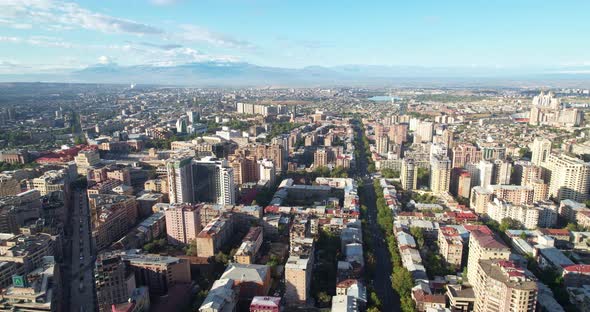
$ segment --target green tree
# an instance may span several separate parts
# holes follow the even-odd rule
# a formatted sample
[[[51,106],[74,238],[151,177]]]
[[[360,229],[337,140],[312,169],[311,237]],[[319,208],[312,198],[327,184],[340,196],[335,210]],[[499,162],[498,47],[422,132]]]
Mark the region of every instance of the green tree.
[[[387,168],[381,170],[381,173],[384,178],[389,178],[387,179],[395,178],[399,178],[400,176],[400,171],[395,170]]]
[[[377,307],[377,308],[381,308],[382,304],[376,293],[377,292],[372,291],[370,294],[370,297],[371,305]]]
[[[419,248],[421,248],[423,247],[425,242],[424,233],[423,229],[418,227],[411,227],[410,230],[410,234],[414,237]]]
[[[324,307],[329,305],[331,302],[332,297],[324,291],[323,291],[318,294],[318,299],[320,306]]]
[[[499,231],[503,233],[507,230],[510,229],[520,229],[522,228],[522,224],[518,221],[510,218],[505,218],[503,219],[502,219],[500,224],[499,227]]]
[[[422,186],[427,187],[429,186],[430,176],[429,170],[425,168],[419,167],[417,171],[417,182],[418,186]]]

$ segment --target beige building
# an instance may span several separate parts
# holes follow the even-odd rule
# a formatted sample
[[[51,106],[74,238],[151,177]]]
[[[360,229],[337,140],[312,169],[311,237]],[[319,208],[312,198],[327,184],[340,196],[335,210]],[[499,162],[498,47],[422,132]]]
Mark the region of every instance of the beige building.
[[[209,223],[197,236],[196,240],[197,252],[197,256],[206,258],[215,256],[215,255],[226,242],[230,239],[233,232],[233,226],[231,216],[230,218],[222,217],[218,217]]]
[[[550,174],[549,194],[555,199],[559,201],[569,199],[580,202],[584,202],[588,197],[588,193],[590,190],[590,163],[581,160],[564,154],[551,154],[546,163],[546,167]]]
[[[417,188],[417,173],[418,167],[415,165],[413,160],[405,158],[402,161],[401,172],[400,176],[403,190],[413,190]]]
[[[144,184],[144,188],[146,191],[167,194],[169,191],[168,186],[167,179],[149,179],[151,180],[147,180]]]
[[[243,239],[241,244],[236,253],[234,257],[236,262],[242,264],[253,264],[255,260],[263,241],[263,234],[262,227],[252,227]]]
[[[301,240],[302,243],[296,245],[295,247],[292,240],[291,253],[285,265],[285,288],[284,299],[286,304],[290,306],[304,304],[310,296],[309,291],[311,287],[311,279],[313,267],[314,241],[310,238]]]
[[[439,195],[447,193],[449,191],[451,175],[451,160],[447,157],[437,156],[433,156],[430,163],[431,167],[430,178],[430,189],[435,195]]]
[[[177,245],[186,245],[196,239],[201,229],[200,215],[201,205],[176,204],[172,204],[165,212],[167,240],[170,244]]]
[[[469,244],[468,263],[467,265],[468,273],[467,277],[470,284],[473,285],[473,281],[477,281],[476,277],[478,265],[481,260],[491,260],[495,259],[504,260],[508,260],[511,252],[509,247],[502,242],[495,236],[484,233],[478,230],[475,230],[470,233]]]
[[[492,201],[493,197],[493,193],[490,188],[485,188],[480,186],[476,186],[471,189],[470,203],[470,207],[478,214],[485,214],[487,209],[487,205]]]
[[[21,189],[19,181],[18,181],[13,177],[9,175],[1,174],[0,175],[0,196],[6,196],[15,195],[21,192]]]
[[[526,275],[525,271],[512,261],[500,260],[480,260],[476,268],[475,278],[472,283],[476,299],[474,312],[501,312],[505,311],[524,312],[532,312],[536,311],[537,297],[537,284],[535,280]]]
[[[137,203],[134,197],[130,196],[102,194],[94,195],[89,195],[89,200],[91,212],[92,238],[97,250],[105,248],[122,237],[135,225],[137,218]]]
[[[49,194],[56,191],[65,191],[68,183],[67,174],[63,168],[62,170],[53,170],[45,172],[42,176],[33,179],[32,182],[35,189],[39,190],[42,196]]]
[[[460,268],[462,263],[463,249],[463,242],[456,228],[448,227],[441,227],[438,232],[438,238],[439,252],[445,260],[447,264],[455,265],[458,268]]]
[[[82,150],[74,158],[77,167],[77,171],[79,175],[87,176],[88,170],[90,167],[94,166],[100,162],[100,158],[98,150]]]
[[[515,205],[529,205],[533,204],[534,200],[534,189],[532,186],[512,185],[492,185],[490,187],[492,191],[494,196],[499,199],[509,202]]]
[[[383,135],[378,136],[377,135],[375,139],[376,143],[376,152],[382,155],[386,155],[388,153],[389,149],[389,137],[385,135],[381,134]]]
[[[552,142],[548,139],[540,137],[536,137],[533,142],[531,151],[532,151],[531,163],[536,166],[541,166],[545,164],[548,159],[551,153],[552,146]]]

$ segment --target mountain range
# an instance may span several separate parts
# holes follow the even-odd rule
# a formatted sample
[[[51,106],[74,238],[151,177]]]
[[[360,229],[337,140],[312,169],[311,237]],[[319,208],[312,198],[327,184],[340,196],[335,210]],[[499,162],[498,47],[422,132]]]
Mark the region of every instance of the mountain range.
[[[578,66],[543,68],[520,68],[456,67],[396,66],[362,65],[348,65],[331,67],[313,66],[301,68],[288,68],[261,66],[242,62],[199,62],[178,65],[164,66],[145,65],[123,66],[115,64],[98,64],[79,70],[65,71],[53,73],[25,74],[0,74],[0,81],[9,82],[26,82],[37,81],[50,82],[144,84],[192,86],[291,86],[295,87],[324,86],[476,86],[503,87],[550,86],[587,87],[590,80],[590,66]]]

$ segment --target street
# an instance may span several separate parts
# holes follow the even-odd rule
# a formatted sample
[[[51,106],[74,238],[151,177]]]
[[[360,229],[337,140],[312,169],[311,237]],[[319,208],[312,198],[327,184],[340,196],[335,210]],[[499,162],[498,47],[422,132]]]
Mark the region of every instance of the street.
[[[91,251],[90,230],[90,222],[88,202],[85,191],[75,191],[73,198],[71,225],[71,237],[70,282],[70,311],[74,312],[83,311],[94,311],[94,278],[93,274],[94,258]]]
[[[364,184],[362,198],[364,199],[362,203],[367,206],[368,215],[367,216],[368,233],[372,233],[373,237],[373,251],[376,260],[375,269],[376,274],[374,275],[373,285],[378,296],[382,304],[382,311],[390,311],[394,312],[401,311],[399,295],[393,291],[390,278],[392,274],[392,266],[391,259],[387,245],[384,239],[384,235],[377,223],[377,218],[376,195],[373,186],[373,180],[367,176],[368,172],[366,156],[366,153],[361,147],[359,157],[357,172],[359,177],[363,177]],[[357,140],[361,141],[363,134],[361,131],[357,131]],[[362,146],[362,143],[356,146]]]

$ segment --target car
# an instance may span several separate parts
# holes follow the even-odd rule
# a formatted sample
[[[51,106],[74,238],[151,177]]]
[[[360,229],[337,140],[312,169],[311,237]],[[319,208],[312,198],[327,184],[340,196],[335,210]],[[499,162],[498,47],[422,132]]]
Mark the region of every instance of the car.
[[[79,258],[81,262],[82,261],[84,260],[84,256],[80,256]]]

